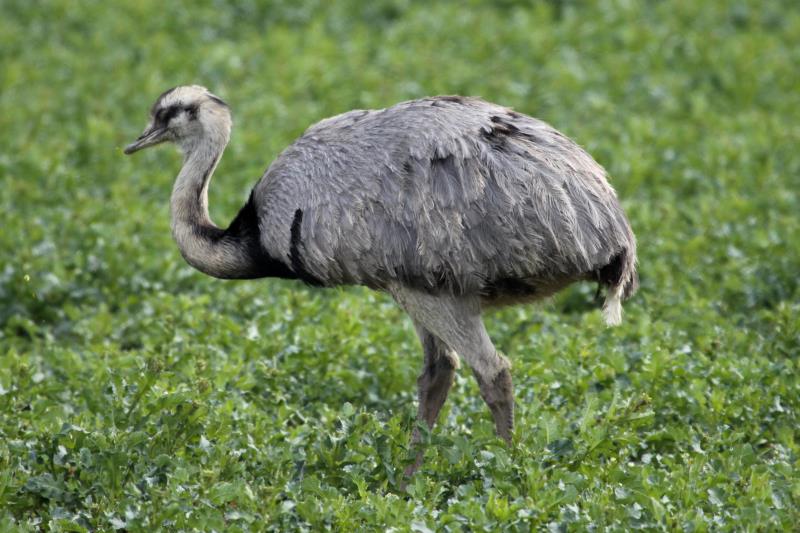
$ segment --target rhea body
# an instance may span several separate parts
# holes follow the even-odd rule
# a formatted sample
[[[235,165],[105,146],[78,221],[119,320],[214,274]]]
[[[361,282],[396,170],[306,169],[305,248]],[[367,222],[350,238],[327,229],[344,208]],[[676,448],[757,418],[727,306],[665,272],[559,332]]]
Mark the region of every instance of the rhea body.
[[[579,146],[546,123],[477,98],[448,96],[409,101],[381,110],[356,110],[324,120],[310,127],[271,164],[228,229],[215,227],[208,215],[208,184],[230,137],[231,117],[228,105],[201,86],[183,86],[164,92],[152,107],[150,124],[142,135],[124,151],[128,153],[169,140],[177,144],[184,155],[184,164],[175,182],[171,200],[172,233],[186,262],[208,275],[228,279],[272,277],[298,279],[315,286],[362,285],[391,294],[414,322],[426,359],[419,380],[419,418],[432,427],[445,400],[461,358],[471,368],[493,416],[498,434],[510,443],[513,426],[513,394],[509,360],[495,349],[481,321],[484,308],[543,298],[576,281],[593,280],[608,288],[603,317],[612,326],[621,320],[621,302],[637,288],[635,237],[603,169]],[[407,471],[409,475],[420,465],[421,455]]]

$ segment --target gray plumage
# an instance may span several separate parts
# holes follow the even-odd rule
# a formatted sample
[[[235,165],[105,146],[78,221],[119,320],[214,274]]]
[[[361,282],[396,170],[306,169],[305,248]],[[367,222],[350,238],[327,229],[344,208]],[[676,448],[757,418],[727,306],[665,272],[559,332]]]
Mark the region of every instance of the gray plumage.
[[[477,98],[448,96],[409,101],[381,110],[356,110],[318,122],[278,156],[252,191],[251,197],[227,230],[218,229],[208,217],[207,194],[210,178],[230,137],[231,119],[227,104],[200,86],[177,87],[162,94],[151,109],[151,123],[126,153],[169,140],[179,145],[185,158],[171,198],[173,234],[186,261],[205,273],[222,278],[284,277],[300,279],[314,285],[360,284],[390,293],[413,319],[425,351],[425,367],[419,381],[419,417],[432,427],[449,389],[460,358],[467,362],[494,417],[498,434],[510,442],[513,425],[513,396],[509,361],[494,349],[481,320],[482,308],[542,298],[578,280],[594,280],[608,288],[603,317],[609,325],[620,322],[620,302],[637,289],[636,246],[633,233],[603,170],[584,150],[546,123]],[[406,474],[411,475],[421,461],[421,453]]]
[[[420,290],[482,295],[486,300],[544,295],[567,283],[590,277],[620,253],[626,254],[626,288],[634,285],[635,240],[603,169],[576,144],[543,122],[476,98],[440,97],[406,102],[380,111],[352,111],[314,124],[275,160],[254,190],[264,246],[276,254],[287,253],[290,245],[289,222],[298,208],[303,211],[301,257],[308,271],[324,285],[361,284],[382,290],[394,281]]]

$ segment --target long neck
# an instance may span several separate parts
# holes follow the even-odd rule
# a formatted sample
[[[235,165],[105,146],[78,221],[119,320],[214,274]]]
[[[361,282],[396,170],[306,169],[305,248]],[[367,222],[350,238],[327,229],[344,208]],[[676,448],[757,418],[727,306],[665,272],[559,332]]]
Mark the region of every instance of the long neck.
[[[211,177],[227,143],[227,134],[215,136],[205,136],[196,142],[183,147],[184,155],[184,164],[175,182],[171,198],[171,222],[172,234],[185,260],[195,268],[208,275],[220,278],[252,278],[254,271],[258,270],[258,254],[252,253],[251,243],[244,243],[241,236],[219,228],[210,219],[208,209],[208,190]],[[247,228],[248,237],[254,237],[258,247],[258,231],[257,222],[254,217],[250,224],[255,227]]]

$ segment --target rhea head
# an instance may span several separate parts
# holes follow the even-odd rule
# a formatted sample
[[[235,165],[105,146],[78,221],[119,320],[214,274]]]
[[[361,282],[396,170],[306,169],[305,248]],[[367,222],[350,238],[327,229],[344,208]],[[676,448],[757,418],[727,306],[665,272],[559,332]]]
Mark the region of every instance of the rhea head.
[[[142,134],[132,143],[125,148],[124,153],[131,154],[139,150],[165,142],[170,141],[178,145],[186,156],[205,143],[224,147],[229,140],[232,121],[228,105],[222,100],[200,85],[175,87],[162,93],[150,110],[150,121]]]

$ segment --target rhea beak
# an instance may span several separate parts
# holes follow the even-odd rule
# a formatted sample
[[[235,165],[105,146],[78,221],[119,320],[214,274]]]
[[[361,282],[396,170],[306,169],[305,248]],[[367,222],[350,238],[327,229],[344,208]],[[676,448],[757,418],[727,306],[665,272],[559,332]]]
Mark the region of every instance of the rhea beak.
[[[166,132],[167,133],[166,128],[153,126],[147,128],[134,142],[130,144],[124,149],[124,153],[128,155],[147,147],[158,144],[167,140]]]

